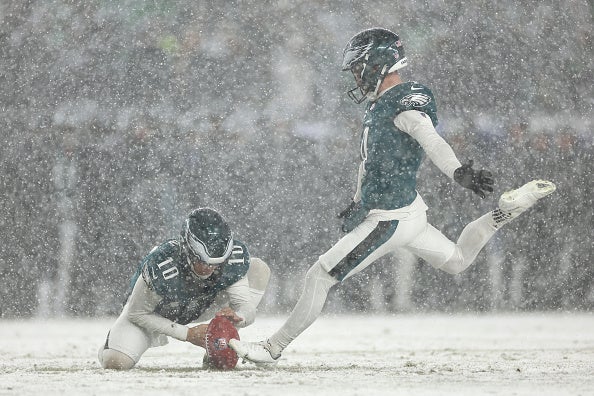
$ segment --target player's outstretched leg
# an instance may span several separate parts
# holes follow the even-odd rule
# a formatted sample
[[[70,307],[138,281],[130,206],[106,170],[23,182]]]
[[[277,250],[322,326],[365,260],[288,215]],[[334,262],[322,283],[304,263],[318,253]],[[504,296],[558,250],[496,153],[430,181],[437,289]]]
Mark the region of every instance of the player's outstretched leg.
[[[498,228],[515,218],[535,204],[540,199],[552,193],[556,190],[555,184],[549,181],[543,180],[534,180],[517,189],[508,191],[502,194],[499,200],[499,211],[494,212],[494,218],[496,222],[496,227]]]
[[[487,213],[469,224],[464,228],[455,246],[454,252],[445,263],[428,261],[435,267],[452,274],[459,274],[472,264],[479,253],[498,229],[512,220],[532,206],[540,199],[555,191],[555,186],[551,181],[534,180],[517,189],[505,192],[499,200],[499,208]],[[415,252],[427,248],[426,240],[416,244],[411,251]],[[438,236],[434,231],[434,239],[445,238],[440,232]]]

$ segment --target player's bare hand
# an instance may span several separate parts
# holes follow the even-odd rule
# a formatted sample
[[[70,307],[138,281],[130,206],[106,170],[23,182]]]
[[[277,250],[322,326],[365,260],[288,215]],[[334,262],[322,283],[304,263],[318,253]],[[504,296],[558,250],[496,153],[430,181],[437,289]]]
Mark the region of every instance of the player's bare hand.
[[[222,316],[226,318],[232,322],[234,325],[243,321],[243,318],[239,317],[230,307],[225,307],[216,313],[215,316]]]
[[[206,348],[206,343],[205,338],[207,330],[208,324],[201,324],[196,326],[195,326],[188,329],[187,337],[186,341],[187,341],[195,345],[200,346]]]

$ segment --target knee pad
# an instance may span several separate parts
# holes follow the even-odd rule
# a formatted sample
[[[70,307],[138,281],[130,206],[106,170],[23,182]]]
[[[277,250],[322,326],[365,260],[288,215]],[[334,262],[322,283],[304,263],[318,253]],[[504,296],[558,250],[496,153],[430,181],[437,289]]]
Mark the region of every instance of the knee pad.
[[[326,290],[328,290],[339,281],[331,276],[321,265],[318,260],[307,272],[305,277],[305,281],[306,285],[314,283],[321,281],[324,286]]]
[[[119,351],[112,349],[105,349],[102,347],[99,351],[99,360],[101,364],[104,369],[119,370],[128,370],[134,367],[136,362],[132,358],[125,354]]]
[[[452,255],[439,269],[451,274],[459,274],[469,266],[465,261],[464,257],[460,249],[457,246]]]

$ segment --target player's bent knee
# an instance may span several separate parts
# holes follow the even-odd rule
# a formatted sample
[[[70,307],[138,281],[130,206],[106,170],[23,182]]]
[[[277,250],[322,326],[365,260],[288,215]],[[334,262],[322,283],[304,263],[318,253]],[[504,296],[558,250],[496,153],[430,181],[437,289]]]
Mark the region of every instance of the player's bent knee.
[[[125,354],[116,350],[110,349],[106,349],[102,351],[102,355],[100,360],[101,364],[104,369],[117,370],[128,370],[134,367],[136,362],[132,358]]]
[[[453,275],[458,274],[464,271],[468,267],[470,263],[465,260],[460,250],[456,249],[453,254],[439,269]]]
[[[335,278],[330,275],[321,265],[318,260],[312,267],[310,267],[306,274],[305,279],[306,283],[321,281],[322,284],[328,289],[338,282]]]

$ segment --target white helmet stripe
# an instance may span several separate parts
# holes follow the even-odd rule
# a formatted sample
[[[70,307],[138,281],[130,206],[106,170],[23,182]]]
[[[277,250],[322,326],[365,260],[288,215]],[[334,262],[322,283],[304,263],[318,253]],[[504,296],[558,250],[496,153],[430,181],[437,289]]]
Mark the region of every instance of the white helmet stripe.
[[[206,263],[210,265],[222,264],[230,255],[232,251],[233,245],[233,239],[231,238],[228,243],[223,256],[219,257],[211,257],[211,253],[208,251],[208,247],[200,240],[196,238],[193,234],[189,232],[189,220],[186,220],[185,238],[187,242],[188,246],[192,253]]]

